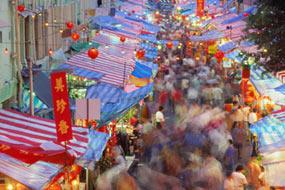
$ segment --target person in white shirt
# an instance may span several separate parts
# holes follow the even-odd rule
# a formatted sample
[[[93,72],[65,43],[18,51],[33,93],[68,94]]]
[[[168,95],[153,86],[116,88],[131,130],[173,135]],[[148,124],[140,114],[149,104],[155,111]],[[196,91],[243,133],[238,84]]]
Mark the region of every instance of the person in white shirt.
[[[227,175],[226,181],[225,179],[224,184],[224,190],[236,190],[234,188],[234,184],[232,176],[232,172],[227,172],[226,176]]]
[[[216,106],[220,106],[222,102],[222,100],[223,90],[216,85],[217,86],[212,89],[214,104]]]
[[[242,165],[238,165],[235,172],[232,173],[232,177],[234,186],[234,190],[244,190],[244,188],[247,184],[247,180],[243,173],[244,171],[243,167]]]
[[[164,107],[162,106],[160,106],[158,111],[156,113],[155,117],[156,121],[156,125],[158,129],[160,129],[164,128],[164,117],[163,113],[164,111]]]
[[[251,125],[256,122],[257,122],[257,117],[256,112],[257,112],[256,108],[253,108],[252,112],[249,114],[249,124]]]
[[[260,185],[258,190],[270,190],[270,186],[267,184],[265,176],[265,170],[263,166],[261,166],[261,171],[262,171],[258,177],[260,184]]]

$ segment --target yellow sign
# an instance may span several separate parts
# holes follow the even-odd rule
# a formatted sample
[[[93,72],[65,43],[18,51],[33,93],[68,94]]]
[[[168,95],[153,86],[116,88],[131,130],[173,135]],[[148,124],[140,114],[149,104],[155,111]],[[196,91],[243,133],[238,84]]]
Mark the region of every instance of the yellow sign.
[[[63,134],[67,134],[69,126],[68,126],[66,121],[62,120],[61,120],[59,124],[59,130],[63,136]]]
[[[213,54],[217,52],[218,51],[218,47],[215,45],[213,46],[209,46],[208,49],[208,53]]]

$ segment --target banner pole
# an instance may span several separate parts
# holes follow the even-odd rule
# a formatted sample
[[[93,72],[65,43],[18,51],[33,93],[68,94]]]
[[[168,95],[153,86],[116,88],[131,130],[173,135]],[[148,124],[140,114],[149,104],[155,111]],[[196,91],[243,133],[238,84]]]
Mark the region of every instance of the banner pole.
[[[66,173],[66,178],[65,182],[66,190],[70,190],[69,172],[68,163],[67,148],[67,141],[65,141],[65,159]]]

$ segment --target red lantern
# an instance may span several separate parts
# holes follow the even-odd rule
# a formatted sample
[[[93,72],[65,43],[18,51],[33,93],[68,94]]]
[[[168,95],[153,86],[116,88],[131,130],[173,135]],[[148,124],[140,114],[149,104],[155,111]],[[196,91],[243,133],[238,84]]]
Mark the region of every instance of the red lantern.
[[[144,20],[146,20],[146,17],[141,18]]]
[[[66,23],[66,27],[69,29],[72,29],[74,25],[73,22],[70,21]]]
[[[120,39],[120,41],[124,43],[126,40],[127,39],[123,36],[121,36]]]
[[[215,45],[215,41],[211,41],[213,40],[209,41],[209,46],[211,46]]]
[[[224,53],[221,51],[217,51],[214,55],[217,60],[222,60],[224,56]]]
[[[159,17],[161,15],[159,13],[155,13],[155,17]]]
[[[128,13],[128,16],[131,16],[131,13]]]
[[[97,49],[93,47],[89,49],[88,52],[88,56],[92,59],[96,59],[97,58],[99,53]]]
[[[189,39],[186,43],[187,48],[188,47],[192,45],[190,44],[192,44],[190,40]]]
[[[142,59],[145,55],[145,51],[141,49],[137,51],[137,57],[138,59]]]
[[[183,14],[182,19],[185,20],[185,16]]]
[[[52,55],[53,54],[53,50],[50,48],[48,52],[49,55]]]
[[[186,17],[189,17],[188,13],[187,15],[186,13]]]
[[[135,12],[133,9],[132,11],[133,15]]]
[[[188,56],[192,56],[192,50],[191,49],[187,49],[186,52],[186,53]]]
[[[25,10],[25,6],[23,5],[19,5],[18,8],[19,13],[20,12],[24,12]]]
[[[249,16],[248,15],[247,13],[243,13],[243,17],[245,18]]]
[[[171,0],[171,4],[174,4],[174,0]]]
[[[166,45],[168,48],[172,48],[173,44],[170,40],[169,43],[168,41]]]
[[[174,22],[176,19],[175,17],[172,18]]]
[[[157,56],[157,60],[161,59],[161,56]]]
[[[74,32],[71,37],[72,37],[73,40],[76,41],[80,39],[80,34],[76,32]]]
[[[213,15],[210,17],[213,19],[216,17]]]

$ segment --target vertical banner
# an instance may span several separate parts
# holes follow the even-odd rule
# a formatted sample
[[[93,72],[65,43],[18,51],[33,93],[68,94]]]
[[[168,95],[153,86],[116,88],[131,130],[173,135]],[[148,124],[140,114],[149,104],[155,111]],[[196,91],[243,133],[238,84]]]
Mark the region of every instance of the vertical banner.
[[[54,73],[50,74],[53,99],[54,110],[54,114],[56,125],[56,126],[58,141],[67,141],[72,139],[72,126],[70,109],[69,102],[68,90],[67,89],[66,74],[65,72],[62,72],[58,73]]]
[[[199,17],[203,17],[204,15],[204,8],[205,0],[196,0],[197,2],[196,15]]]

